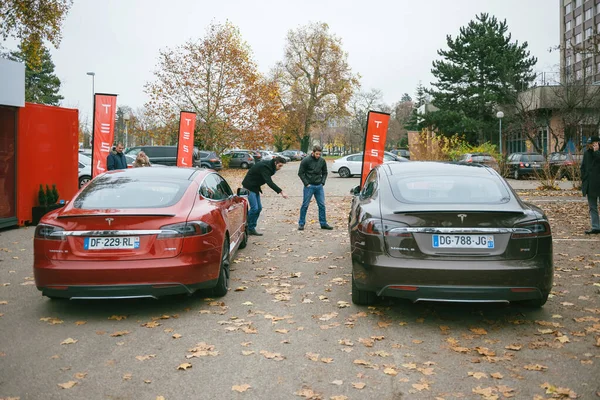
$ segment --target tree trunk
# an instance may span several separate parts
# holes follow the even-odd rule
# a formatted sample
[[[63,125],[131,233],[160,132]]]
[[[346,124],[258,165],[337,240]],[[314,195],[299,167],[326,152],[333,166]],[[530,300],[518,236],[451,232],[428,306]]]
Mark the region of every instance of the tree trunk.
[[[301,138],[300,143],[301,147],[300,150],[308,154],[309,153],[308,148],[309,150],[310,140],[310,135],[306,135]]]

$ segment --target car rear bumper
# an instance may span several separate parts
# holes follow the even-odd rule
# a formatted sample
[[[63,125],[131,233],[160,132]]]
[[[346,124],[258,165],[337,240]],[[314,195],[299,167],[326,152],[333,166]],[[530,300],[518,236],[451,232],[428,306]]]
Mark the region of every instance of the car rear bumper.
[[[50,260],[43,256],[36,256],[34,263],[34,275],[37,288],[45,295],[54,297],[77,298],[91,298],[154,297],[182,293],[191,293],[201,288],[214,287],[220,271],[220,249],[212,249],[192,254],[184,253],[172,258],[147,260],[107,261],[62,261]]]
[[[363,251],[355,251],[352,258],[354,282],[358,289],[375,292],[378,296],[387,296],[403,298],[415,301],[433,300],[438,301],[463,301],[476,302],[481,301],[506,302],[541,298],[551,292],[553,276],[552,254],[542,254],[528,260],[479,261],[464,261],[401,259]]]

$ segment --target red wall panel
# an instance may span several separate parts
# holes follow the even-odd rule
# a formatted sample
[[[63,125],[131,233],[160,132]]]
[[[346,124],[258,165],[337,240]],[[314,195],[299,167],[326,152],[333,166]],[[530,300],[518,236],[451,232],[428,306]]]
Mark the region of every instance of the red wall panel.
[[[21,226],[32,219],[31,208],[38,205],[37,196],[40,184],[49,186],[56,185],[60,199],[70,200],[78,189],[78,110],[30,103],[26,103],[25,107],[19,109],[18,116],[17,147],[17,217]]]

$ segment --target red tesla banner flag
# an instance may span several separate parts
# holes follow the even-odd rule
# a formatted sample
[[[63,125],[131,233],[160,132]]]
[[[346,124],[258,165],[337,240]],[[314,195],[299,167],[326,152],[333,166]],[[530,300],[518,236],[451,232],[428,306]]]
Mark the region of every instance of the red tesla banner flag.
[[[114,130],[116,107],[116,101],[117,95],[109,94],[95,94],[94,99],[93,131],[92,168],[92,178],[107,171],[107,156],[111,153],[114,139]]]
[[[182,111],[180,114],[179,137],[178,141],[177,162],[177,167],[192,167],[193,165],[194,132],[196,117],[196,113]]]
[[[369,111],[367,121],[367,126],[365,140],[361,178],[361,187],[362,187],[367,176],[373,167],[383,163],[384,151],[390,115],[391,114],[372,111]]]

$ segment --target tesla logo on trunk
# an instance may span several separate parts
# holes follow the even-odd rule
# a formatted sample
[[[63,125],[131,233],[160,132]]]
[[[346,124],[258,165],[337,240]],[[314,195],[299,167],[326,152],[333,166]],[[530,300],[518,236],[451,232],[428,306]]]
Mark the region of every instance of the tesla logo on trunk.
[[[110,227],[111,224],[113,220],[114,222],[114,219],[112,218],[107,218],[105,219]]]
[[[466,214],[458,214],[457,216],[461,219],[461,223],[464,223],[464,218],[468,217],[467,216]]]

